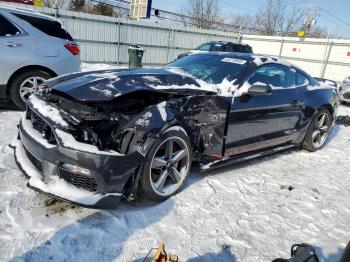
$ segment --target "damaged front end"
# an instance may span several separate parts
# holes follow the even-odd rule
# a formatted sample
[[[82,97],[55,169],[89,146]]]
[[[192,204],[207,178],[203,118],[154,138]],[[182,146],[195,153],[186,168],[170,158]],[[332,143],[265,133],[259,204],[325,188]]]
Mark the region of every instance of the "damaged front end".
[[[28,186],[43,193],[83,206],[98,208],[112,208],[116,206],[126,190],[125,186],[132,176],[135,175],[144,160],[143,154],[137,151],[128,152],[127,147],[122,148],[123,132],[119,130],[123,124],[127,122],[127,117],[122,114],[113,112],[103,113],[100,108],[81,104],[67,98],[50,95],[43,97],[33,95],[28,103],[28,108],[19,123],[19,141],[16,151],[16,158],[19,165],[29,178]]]
[[[223,97],[217,97],[215,91],[201,88],[192,77],[177,74],[168,70],[145,69],[137,71],[121,71],[113,72],[107,71],[89,74],[78,74],[46,81],[39,91],[28,99],[26,112],[19,123],[19,135],[20,141],[16,151],[17,162],[30,178],[28,184],[32,188],[44,193],[84,206],[101,208],[114,207],[121,197],[132,201],[137,195],[139,171],[146,160],[146,156],[151,146],[167,128],[178,125],[184,128],[194,143],[194,150],[209,155],[222,154],[222,140],[226,118],[208,120],[208,111],[221,115],[226,114],[229,103]]]

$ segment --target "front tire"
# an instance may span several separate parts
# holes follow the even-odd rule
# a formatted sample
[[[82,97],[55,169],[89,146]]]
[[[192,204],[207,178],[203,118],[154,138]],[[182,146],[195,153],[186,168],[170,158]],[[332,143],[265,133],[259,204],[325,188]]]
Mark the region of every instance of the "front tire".
[[[46,80],[52,77],[51,75],[43,71],[39,70],[31,70],[20,74],[16,76],[14,82],[13,80],[10,86],[10,97],[13,102],[22,110],[26,110],[26,101],[29,97],[34,91],[37,86],[38,86]]]
[[[145,198],[152,201],[161,202],[178,193],[183,186],[186,179],[190,172],[192,159],[192,155],[191,144],[188,137],[184,132],[177,130],[171,130],[163,133],[154,143],[151,147],[147,155],[147,162],[142,166],[140,183],[141,189],[141,195]]]
[[[323,109],[319,111],[319,112],[316,116],[312,122],[309,127],[306,135],[302,144],[302,148],[308,151],[313,152],[318,150],[323,147],[331,129],[331,125],[332,121],[330,112],[325,109]]]

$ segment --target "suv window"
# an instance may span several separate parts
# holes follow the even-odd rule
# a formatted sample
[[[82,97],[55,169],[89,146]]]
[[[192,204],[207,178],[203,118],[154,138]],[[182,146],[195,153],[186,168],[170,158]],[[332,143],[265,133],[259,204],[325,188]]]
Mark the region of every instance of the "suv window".
[[[5,37],[9,36],[18,35],[20,32],[18,28],[16,27],[10,22],[7,19],[0,15],[0,37]]]
[[[252,48],[250,46],[246,45],[237,45],[235,46],[236,52],[245,53],[252,53]]]
[[[34,27],[48,35],[62,39],[73,41],[73,39],[67,31],[63,29],[60,23],[56,21],[36,17],[13,13],[13,15],[14,15],[23,20],[29,23]]]
[[[282,65],[272,64],[270,65],[264,65],[258,68],[248,79],[248,84],[252,85],[256,83],[261,83],[272,86],[272,88],[286,88],[293,87],[294,85],[294,81],[290,81],[292,80],[292,72],[289,68]]]
[[[200,46],[195,50],[206,51],[210,51],[211,47],[211,44],[204,44]]]
[[[250,46],[237,44],[228,44],[224,46],[224,51],[226,52],[230,52],[247,53],[252,53],[252,48]]]

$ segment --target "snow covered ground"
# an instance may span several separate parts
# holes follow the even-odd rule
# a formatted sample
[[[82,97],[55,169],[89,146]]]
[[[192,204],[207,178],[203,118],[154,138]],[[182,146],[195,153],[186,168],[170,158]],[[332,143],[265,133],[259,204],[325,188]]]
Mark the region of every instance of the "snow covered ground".
[[[350,237],[350,172],[348,167],[350,158],[350,127],[336,125],[325,147],[316,153],[310,153],[300,150],[293,150],[226,168],[201,174],[195,166],[184,190],[176,196],[161,204],[148,203],[124,204],[112,211],[91,210],[77,207],[46,197],[31,190],[26,187],[27,180],[16,166],[13,155],[13,146],[17,138],[16,125],[22,113],[14,111],[1,110],[0,118],[0,261],[141,261],[151,248],[157,246],[160,241],[165,242],[167,251],[178,254],[181,261],[269,261],[278,257],[289,257],[290,246],[295,243],[307,242],[317,247],[317,252],[322,261],[337,261]],[[350,107],[342,106],[339,115],[350,115]]]
[[[81,70],[84,71],[104,70],[114,69],[119,68],[122,68],[126,66],[123,66],[114,65],[104,64],[88,63],[84,63],[84,61],[81,65]]]

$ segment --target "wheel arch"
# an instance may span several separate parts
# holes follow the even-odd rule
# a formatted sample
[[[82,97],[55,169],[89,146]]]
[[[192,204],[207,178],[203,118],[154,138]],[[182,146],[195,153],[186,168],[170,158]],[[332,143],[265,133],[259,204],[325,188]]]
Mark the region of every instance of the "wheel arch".
[[[25,72],[27,72],[33,70],[39,70],[45,72],[49,74],[53,77],[56,77],[57,75],[54,71],[47,67],[38,65],[27,65],[29,66],[25,66],[18,69],[11,75],[7,83],[6,93],[8,96],[10,89],[10,87],[16,76],[17,76]]]
[[[317,109],[317,113],[321,110],[323,110],[324,109],[329,111],[332,121],[333,121],[334,115],[335,110],[334,109],[332,105],[330,104],[325,104],[321,106],[320,107],[318,111]]]
[[[187,136],[190,141],[191,146],[193,146],[191,139],[187,130],[178,123],[174,123],[173,125],[168,125],[164,124],[163,128],[159,129],[159,132],[155,135],[150,136],[146,136],[144,141],[142,143],[142,154],[147,155],[151,147],[157,138],[158,139],[162,135],[168,132],[175,131],[182,132],[186,136]],[[123,190],[123,194],[125,198],[129,201],[133,201],[141,196],[140,195],[139,189],[141,185],[140,184],[141,171],[143,167],[144,163],[137,168],[135,173],[130,176],[124,186]],[[130,139],[129,142],[128,148],[139,139]],[[193,151],[193,148],[190,148],[191,152]]]

